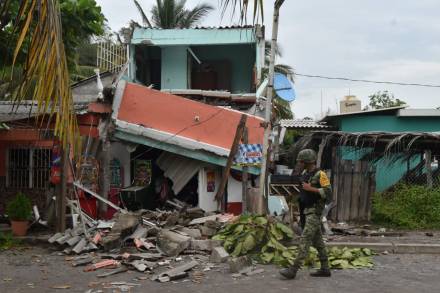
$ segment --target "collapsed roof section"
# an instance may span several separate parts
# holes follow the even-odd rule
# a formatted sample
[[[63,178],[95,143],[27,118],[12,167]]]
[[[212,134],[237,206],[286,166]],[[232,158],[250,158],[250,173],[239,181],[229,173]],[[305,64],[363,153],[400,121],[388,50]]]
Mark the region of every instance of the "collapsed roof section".
[[[235,110],[209,105],[155,90],[137,84],[121,81],[117,88],[113,108],[113,118],[116,127],[114,137],[123,140],[148,146],[190,158],[221,166],[225,166],[240,118],[243,113]],[[262,143],[264,130],[261,125],[263,119],[248,114],[247,124],[248,130],[248,140],[250,144]],[[250,168],[250,173],[259,174],[259,168]]]

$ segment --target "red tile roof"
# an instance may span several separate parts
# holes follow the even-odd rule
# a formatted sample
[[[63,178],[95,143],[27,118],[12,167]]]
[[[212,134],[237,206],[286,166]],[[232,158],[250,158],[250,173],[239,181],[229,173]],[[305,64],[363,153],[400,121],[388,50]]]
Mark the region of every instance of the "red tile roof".
[[[125,88],[116,118],[125,122],[168,133],[174,135],[194,140],[226,149],[230,149],[234,138],[236,129],[242,113],[237,111],[205,104],[177,96],[150,89],[143,86],[131,83],[127,83]],[[249,115],[247,120],[247,124],[249,135],[249,143],[262,143],[264,130],[260,125],[263,119]]]

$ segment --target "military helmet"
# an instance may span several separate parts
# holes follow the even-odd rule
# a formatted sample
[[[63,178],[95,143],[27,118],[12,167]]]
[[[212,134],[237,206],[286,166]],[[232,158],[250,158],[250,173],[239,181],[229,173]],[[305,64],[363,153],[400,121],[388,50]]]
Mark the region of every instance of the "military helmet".
[[[302,161],[306,163],[312,163],[316,162],[317,158],[317,155],[315,151],[311,149],[304,149],[299,152],[297,157],[297,161]]]

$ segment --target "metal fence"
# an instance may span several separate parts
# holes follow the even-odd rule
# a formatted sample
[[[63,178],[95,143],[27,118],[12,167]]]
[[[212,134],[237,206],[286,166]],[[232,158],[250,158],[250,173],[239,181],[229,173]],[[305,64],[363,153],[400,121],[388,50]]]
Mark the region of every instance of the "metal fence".
[[[49,185],[51,157],[51,149],[41,148],[14,148],[8,150],[6,164],[7,164],[6,185],[7,188],[16,189],[46,189]]]

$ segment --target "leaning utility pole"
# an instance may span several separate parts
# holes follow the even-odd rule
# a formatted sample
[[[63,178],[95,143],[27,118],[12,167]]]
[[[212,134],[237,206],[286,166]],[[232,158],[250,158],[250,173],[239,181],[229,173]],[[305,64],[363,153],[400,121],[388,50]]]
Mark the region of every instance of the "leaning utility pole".
[[[280,7],[281,7],[285,0],[276,0],[274,6],[273,23],[272,32],[271,47],[271,51],[269,67],[269,72],[267,90],[266,104],[265,111],[265,127],[263,145],[263,151],[261,168],[260,177],[260,185],[261,199],[264,213],[268,213],[268,190],[266,186],[267,179],[267,175],[269,140],[272,128],[271,125],[272,103],[273,94],[274,86],[274,74],[275,60],[277,41],[278,36],[279,14]]]

